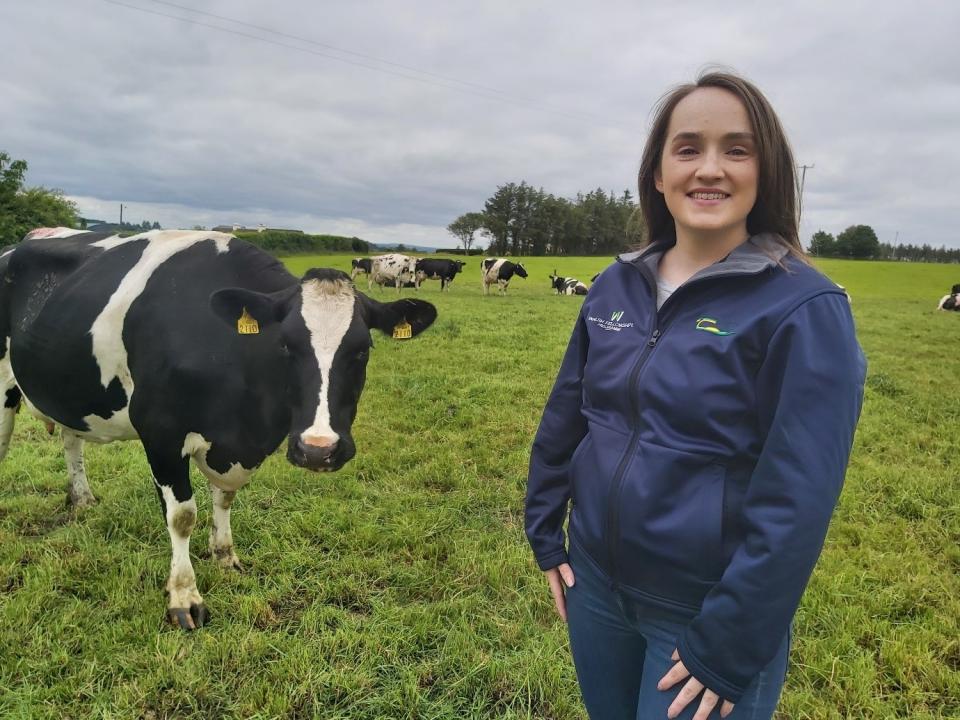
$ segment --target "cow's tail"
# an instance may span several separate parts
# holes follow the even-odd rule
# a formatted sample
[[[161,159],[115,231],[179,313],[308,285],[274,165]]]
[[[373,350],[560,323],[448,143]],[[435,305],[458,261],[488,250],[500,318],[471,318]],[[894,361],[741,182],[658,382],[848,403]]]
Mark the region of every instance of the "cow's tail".
[[[15,381],[10,360],[10,294],[13,286],[7,280],[7,268],[11,252],[0,249],[0,462],[4,458],[8,450],[14,427],[16,415],[21,399],[21,393]]]

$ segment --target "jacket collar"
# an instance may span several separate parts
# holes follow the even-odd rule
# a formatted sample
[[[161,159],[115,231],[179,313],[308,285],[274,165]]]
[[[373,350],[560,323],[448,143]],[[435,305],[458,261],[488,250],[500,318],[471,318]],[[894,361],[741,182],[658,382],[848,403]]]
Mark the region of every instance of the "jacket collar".
[[[687,281],[709,277],[738,274],[747,275],[757,274],[778,265],[789,252],[788,248],[771,233],[762,233],[752,236],[738,246],[723,259],[699,271]],[[657,277],[658,264],[664,252],[675,244],[675,240],[660,240],[652,243],[642,250],[619,255],[617,261],[638,265],[642,263]]]

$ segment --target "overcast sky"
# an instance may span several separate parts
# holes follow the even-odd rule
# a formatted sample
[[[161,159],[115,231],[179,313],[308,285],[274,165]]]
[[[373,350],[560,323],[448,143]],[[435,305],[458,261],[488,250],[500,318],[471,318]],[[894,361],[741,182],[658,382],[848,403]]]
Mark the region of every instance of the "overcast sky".
[[[480,210],[499,185],[522,180],[565,198],[590,189],[632,190],[652,106],[670,85],[692,79],[703,65],[720,64],[746,75],[764,89],[787,128],[798,163],[815,166],[805,175],[803,242],[818,228],[835,234],[851,224],[869,223],[883,240],[960,247],[956,194],[960,157],[960,4],[940,0],[785,3],[510,1],[500,2],[247,0],[6,0],[0,4],[0,150],[29,163],[28,184],[60,188],[76,201],[82,216],[117,221],[121,202],[126,219],[179,227],[233,223],[300,228],[310,232],[356,235],[374,242],[453,246],[445,227],[462,213]]]

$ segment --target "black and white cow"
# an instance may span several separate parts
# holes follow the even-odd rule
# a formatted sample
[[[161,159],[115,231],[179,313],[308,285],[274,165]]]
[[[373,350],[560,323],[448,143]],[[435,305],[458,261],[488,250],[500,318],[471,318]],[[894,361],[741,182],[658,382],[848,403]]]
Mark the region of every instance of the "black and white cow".
[[[397,253],[371,257],[371,269],[368,281],[368,290],[374,282],[381,286],[388,284],[394,284],[399,295],[400,288],[406,286],[407,283],[413,283],[416,288],[415,278],[417,258]]]
[[[556,275],[556,270],[549,276],[551,280],[551,287],[555,290],[558,295],[586,295],[588,291],[587,285],[576,279],[571,277],[563,277]]]
[[[503,258],[487,258],[481,261],[482,283],[483,290],[485,295],[489,294],[489,285],[497,284],[499,294],[505,295],[510,279],[515,275],[524,278],[528,277],[526,270],[520,263],[514,263]]]
[[[373,328],[393,336],[417,336],[437,318],[432,304],[410,299],[381,304],[356,291],[345,272],[313,268],[298,280],[270,255],[230,235],[216,232],[154,231],[128,237],[63,229],[32,234],[0,259],[0,460],[6,454],[20,399],[44,422],[59,424],[66,453],[70,503],[81,507],[95,502],[83,468],[82,443],[139,439],[144,446],[172,544],[168,612],[170,622],[189,630],[209,620],[189,556],[189,541],[198,513],[189,477],[190,458],[209,482],[214,512],[208,543],[212,555],[224,568],[241,568],[233,546],[229,511],[237,490],[247,483],[255,469],[288,437],[287,458],[294,465],[316,471],[336,471],[356,454],[351,431],[364,381]]]
[[[354,258],[351,262],[352,267],[351,274],[351,279],[355,279],[357,275],[364,274],[369,274],[371,271],[371,265],[372,263],[371,258]]]
[[[418,289],[424,279],[439,279],[441,283],[441,292],[448,287],[455,277],[462,269],[466,263],[464,261],[444,259],[423,258],[416,261],[416,285]]]
[[[937,310],[952,311],[960,311],[960,283],[952,286],[951,292],[941,298],[937,305]]]

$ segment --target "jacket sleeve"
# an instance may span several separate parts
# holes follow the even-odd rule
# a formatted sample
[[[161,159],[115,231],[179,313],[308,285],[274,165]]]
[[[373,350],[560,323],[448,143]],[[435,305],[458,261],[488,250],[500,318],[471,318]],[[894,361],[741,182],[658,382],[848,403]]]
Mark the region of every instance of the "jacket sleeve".
[[[581,412],[583,372],[587,354],[588,338],[582,311],[571,337],[555,383],[546,405],[534,440],[530,458],[525,506],[525,530],[539,567],[546,570],[567,562],[563,524],[565,520],[570,493],[569,468],[571,457],[587,431],[587,424]]]
[[[701,610],[677,641],[680,658],[692,675],[723,698],[736,702],[754,677],[773,659],[790,625],[822,548],[828,525],[842,487],[862,403],[866,361],[856,339],[852,316],[846,296],[830,292],[812,297],[790,313],[775,330],[756,380],[759,427],[767,430],[759,458],[746,489],[740,518],[745,536],[719,582],[706,597]]]

